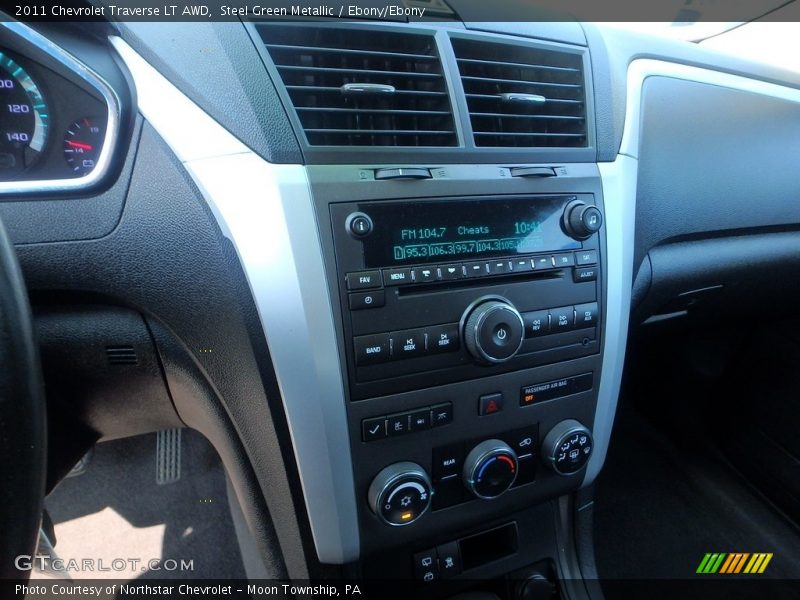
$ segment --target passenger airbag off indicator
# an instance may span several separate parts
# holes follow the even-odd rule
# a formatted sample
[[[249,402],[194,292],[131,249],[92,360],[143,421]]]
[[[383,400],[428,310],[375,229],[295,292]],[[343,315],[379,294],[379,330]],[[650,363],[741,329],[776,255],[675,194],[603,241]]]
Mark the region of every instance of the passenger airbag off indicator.
[[[529,406],[537,403],[562,397],[585,391],[591,390],[593,385],[593,373],[587,373],[576,376],[568,377],[543,383],[526,386],[521,389],[520,398],[520,406]]]

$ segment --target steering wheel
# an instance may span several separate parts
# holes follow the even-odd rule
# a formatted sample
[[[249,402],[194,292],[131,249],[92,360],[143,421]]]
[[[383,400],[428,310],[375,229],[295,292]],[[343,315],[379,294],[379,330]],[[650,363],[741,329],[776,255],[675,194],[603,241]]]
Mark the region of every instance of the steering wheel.
[[[40,363],[34,339],[30,308],[21,271],[12,245],[0,221],[0,579],[28,580],[29,572],[17,570],[16,557],[34,555],[42,515],[46,473],[46,413]]]

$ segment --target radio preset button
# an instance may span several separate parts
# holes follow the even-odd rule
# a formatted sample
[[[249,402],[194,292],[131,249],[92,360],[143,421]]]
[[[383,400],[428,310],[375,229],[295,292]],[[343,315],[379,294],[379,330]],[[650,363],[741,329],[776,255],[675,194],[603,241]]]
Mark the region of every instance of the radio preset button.
[[[497,260],[495,261],[489,261],[487,264],[489,274],[495,275],[508,273],[511,272],[511,261],[507,260]]]
[[[555,268],[553,266],[553,260],[551,256],[538,256],[533,258],[533,262],[535,270],[542,270]]]
[[[482,262],[476,262],[472,263],[466,263],[465,268],[467,278],[474,278],[481,277],[485,276],[489,274],[486,263]]]
[[[441,275],[442,280],[454,280],[461,279],[464,275],[464,271],[463,266],[459,264],[453,265],[443,265],[439,268]]]
[[[574,329],[575,325],[575,309],[572,305],[567,307],[563,307],[550,309],[550,324],[552,333],[558,333]]]
[[[514,272],[524,272],[533,270],[532,258],[525,258],[523,259],[516,259],[512,261],[512,267]]]
[[[429,267],[418,267],[413,269],[413,275],[415,283],[422,283],[435,282],[437,279],[437,266],[431,266]]]
[[[355,290],[377,288],[382,287],[381,273],[377,270],[370,271],[352,272],[346,275],[347,286],[349,290]]]
[[[575,306],[576,318],[576,327],[577,329],[597,326],[598,320],[598,304],[595,302]]]
[[[556,269],[557,268],[565,268],[574,266],[575,262],[575,256],[571,253],[555,254],[553,258]]]
[[[411,330],[407,331],[396,332],[391,334],[391,353],[392,359],[400,359],[413,358],[425,354],[425,334],[420,330]]]
[[[546,310],[540,310],[542,311],[537,311],[522,313],[525,330],[525,337],[530,338],[550,334],[550,313]]]
[[[573,281],[577,283],[583,282],[594,281],[597,279],[597,267],[578,267],[573,270]]]
[[[386,286],[393,286],[404,285],[412,283],[412,270],[409,268],[401,268],[397,269],[388,269],[383,271],[383,280]]]
[[[352,310],[357,310],[381,307],[385,305],[385,292],[382,290],[375,290],[377,291],[365,292],[349,293],[349,308]]]
[[[575,257],[576,265],[581,266],[593,265],[597,263],[597,250],[583,250],[575,253]]]
[[[361,366],[382,363],[389,360],[390,348],[390,340],[388,334],[376,334],[366,336],[356,337],[354,340],[356,360],[356,365]]]

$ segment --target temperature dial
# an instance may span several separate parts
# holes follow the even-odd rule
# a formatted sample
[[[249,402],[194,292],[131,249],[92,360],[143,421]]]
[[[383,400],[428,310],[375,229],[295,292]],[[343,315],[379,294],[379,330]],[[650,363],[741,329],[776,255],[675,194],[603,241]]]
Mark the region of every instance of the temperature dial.
[[[373,480],[368,491],[368,500],[371,510],[385,523],[392,526],[402,526],[410,524],[419,518],[430,506],[432,490],[430,478],[422,467],[412,462],[399,462],[384,468]]]
[[[590,458],[593,447],[593,440],[590,432],[586,427],[576,420],[565,420],[556,425],[545,437],[543,443],[543,457],[546,465],[560,475],[571,475],[584,467]]]
[[[488,500],[499,496],[509,489],[516,479],[518,464],[515,452],[503,441],[493,439],[482,442],[473,448],[466,458],[463,473],[464,482],[467,488],[479,498]]]
[[[71,170],[79,176],[86,175],[94,169],[97,163],[103,143],[104,129],[94,117],[84,117],[72,123],[65,134],[64,143],[64,157]]]

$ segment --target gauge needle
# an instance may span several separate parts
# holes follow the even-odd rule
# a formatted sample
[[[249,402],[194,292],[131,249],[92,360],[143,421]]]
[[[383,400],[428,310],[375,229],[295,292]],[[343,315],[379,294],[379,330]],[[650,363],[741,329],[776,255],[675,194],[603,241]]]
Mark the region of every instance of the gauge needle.
[[[72,147],[88,151],[92,150],[93,146],[83,143],[72,141],[67,141],[67,144]]]

